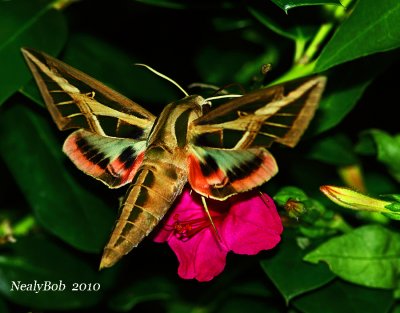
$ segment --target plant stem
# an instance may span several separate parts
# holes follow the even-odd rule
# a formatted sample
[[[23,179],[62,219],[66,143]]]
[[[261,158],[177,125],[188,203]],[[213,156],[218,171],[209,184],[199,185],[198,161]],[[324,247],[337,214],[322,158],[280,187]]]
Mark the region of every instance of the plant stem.
[[[322,43],[331,32],[334,26],[334,23],[327,23],[322,25],[321,25],[315,36],[310,44],[304,54],[299,61],[300,62],[294,66],[299,65],[310,63],[308,62],[312,60],[313,60],[317,51],[319,51],[320,48]]]
[[[20,236],[27,235],[36,225],[36,221],[33,215],[27,215],[16,223],[13,227],[13,234]]]
[[[316,62],[316,54],[320,49],[323,43],[335,28],[337,22],[330,22],[321,25],[304,53],[305,43],[303,40],[296,40],[295,45],[296,45],[295,49],[294,64],[291,69],[276,80],[272,84],[279,83],[288,80],[312,74],[314,70]],[[343,19],[347,15],[346,7],[350,5],[353,0],[341,0],[343,6],[339,6],[332,12],[335,19],[339,21]]]
[[[317,32],[303,56],[299,61],[303,63],[307,63],[315,58],[315,53],[319,50],[322,43],[332,31],[336,23],[332,22],[322,24]],[[347,13],[346,8],[351,4],[352,0],[342,0],[342,6],[337,6],[333,12],[333,15],[336,20],[340,21],[344,19]]]
[[[295,47],[294,64],[295,64],[299,63],[303,55],[306,44],[306,40],[302,40],[299,39],[295,40]]]

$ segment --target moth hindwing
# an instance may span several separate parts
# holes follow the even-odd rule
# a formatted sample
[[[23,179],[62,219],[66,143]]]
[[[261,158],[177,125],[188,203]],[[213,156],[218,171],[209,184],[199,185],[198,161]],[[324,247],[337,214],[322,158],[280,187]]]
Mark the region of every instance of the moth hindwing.
[[[167,105],[157,119],[147,110],[96,80],[64,63],[42,52],[24,48],[22,52],[39,88],[50,114],[60,130],[76,129],[65,141],[63,150],[78,168],[112,188],[116,188],[130,183],[116,224],[103,253],[100,268],[110,267],[142,241],[159,222],[188,182],[193,190],[206,197],[223,200],[232,195],[249,190],[264,183],[277,173],[278,169],[275,159],[266,149],[275,142],[292,147],[296,145],[312,118],[320,100],[327,79],[321,75],[286,83],[259,90],[227,102],[203,115],[201,107],[207,103],[201,96],[193,95]]]

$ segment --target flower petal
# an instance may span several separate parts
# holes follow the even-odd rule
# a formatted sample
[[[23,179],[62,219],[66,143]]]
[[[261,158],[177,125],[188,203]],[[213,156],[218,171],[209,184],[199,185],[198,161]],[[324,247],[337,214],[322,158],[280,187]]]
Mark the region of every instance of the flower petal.
[[[185,190],[174,208],[166,218],[153,240],[157,242],[167,242],[177,256],[179,263],[178,273],[180,277],[187,279],[196,279],[200,281],[208,281],[222,272],[225,266],[227,253],[231,250],[236,253],[243,254],[255,254],[262,250],[272,249],[280,240],[280,235],[283,228],[273,200],[269,197],[258,192],[252,192],[235,196],[226,201],[220,201],[207,199],[207,205],[221,240],[220,242],[209,222],[199,195]]]
[[[173,232],[169,229],[167,225],[162,224],[154,233],[153,240],[155,242],[161,243],[165,242],[169,240],[172,235],[173,237]]]
[[[189,189],[186,188],[182,194],[177,200],[174,204],[169,213],[166,215],[154,237],[153,236],[153,241],[161,243],[169,240],[170,237],[174,235],[173,231],[174,225],[177,219],[182,220],[189,220],[201,217],[204,215],[204,210],[199,201],[195,201],[199,197],[195,193],[196,197],[190,193]]]
[[[220,229],[221,235],[228,249],[238,254],[246,254],[251,255],[256,254],[262,250],[267,250],[276,246],[280,240],[280,235],[283,231],[283,227],[275,205],[272,199],[265,194],[260,195],[257,191],[246,195],[241,195],[233,199],[233,203],[229,213],[221,225]]]
[[[188,279],[192,279],[194,278],[202,282],[209,281],[222,272],[225,266],[227,253],[217,241],[214,234],[210,228],[203,230],[195,236],[186,241],[183,241],[173,236],[168,242],[171,248],[177,256],[179,263],[178,274],[181,278]]]

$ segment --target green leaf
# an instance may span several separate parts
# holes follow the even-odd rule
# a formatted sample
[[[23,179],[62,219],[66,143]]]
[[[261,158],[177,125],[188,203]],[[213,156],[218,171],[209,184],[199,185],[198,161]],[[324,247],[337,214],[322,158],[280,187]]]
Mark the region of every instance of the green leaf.
[[[214,18],[213,23],[215,30],[221,32],[225,32],[235,30],[250,29],[253,25],[253,20],[249,18],[238,18],[237,16],[233,17],[224,16],[222,17],[218,17]]]
[[[396,201],[399,205],[400,203],[400,194],[386,194],[388,195],[384,195],[383,197],[388,200],[391,201],[389,200],[393,200]],[[399,209],[398,211],[400,211]]]
[[[306,252],[298,247],[294,239],[287,236],[284,236],[276,251],[275,249],[276,254],[272,257],[261,261],[262,268],[275,285],[287,302],[299,295],[317,288],[326,284],[335,277],[332,272],[329,271],[327,267],[320,264],[316,266],[308,264],[302,260]]]
[[[386,195],[384,194],[399,192],[398,185],[384,171],[378,170],[376,171],[366,171],[364,177],[365,182],[366,186],[366,190],[368,190],[370,194],[379,195]]]
[[[194,8],[196,9],[198,8],[202,9],[211,8],[216,8],[225,7],[225,5],[231,6],[230,2],[221,2],[221,4],[217,1],[214,2],[210,1],[194,0],[190,1],[180,0],[134,0],[137,2],[168,9],[182,10],[186,9],[187,10]]]
[[[305,42],[308,41],[315,32],[315,28],[310,26],[304,26],[296,25],[292,27],[288,28],[275,22],[272,18],[259,9],[249,6],[248,9],[251,14],[262,24],[271,30],[279,35],[295,41]]]
[[[36,236],[18,238],[16,243],[10,246],[12,253],[3,253],[0,257],[0,293],[13,302],[22,305],[37,309],[61,309],[65,310],[88,307],[93,305],[100,301],[104,293],[104,289],[102,274],[82,260],[56,244],[51,242],[48,238]],[[56,288],[57,286],[57,291],[42,291],[41,292],[16,290],[15,284],[34,284],[35,281],[42,284],[47,281]],[[72,291],[73,283],[93,284],[98,283],[100,288],[99,291]],[[65,289],[61,290],[64,285]]]
[[[290,9],[302,6],[317,5],[324,5],[328,4],[341,5],[340,1],[338,0],[270,0],[277,5],[283,10],[286,12]]]
[[[367,225],[359,228],[349,233],[332,239],[324,243],[313,251],[307,254],[304,259],[315,264],[322,261],[328,264],[330,269],[336,274],[342,278],[348,281],[368,287],[385,288],[397,288],[399,285],[399,279],[398,274],[400,270],[400,234],[391,231],[379,225]]]
[[[400,46],[400,27],[398,22],[400,19],[400,2],[397,0],[384,0],[380,1],[370,0],[357,1],[356,5],[348,19],[343,22],[332,38],[326,45],[317,60],[316,71],[323,71],[331,67],[357,58],[384,51],[394,49]]]
[[[108,237],[114,218],[112,211],[106,204],[82,184],[82,176],[67,160],[61,150],[61,142],[57,141],[54,135],[55,127],[50,127],[52,123],[49,117],[45,119],[36,114],[27,107],[15,103],[0,115],[0,155],[12,174],[14,178],[34,212],[39,222],[49,231],[79,249],[92,252],[99,252]],[[100,185],[102,191],[107,192],[107,187]],[[115,211],[117,210],[118,202],[116,198],[115,203]],[[66,166],[70,166],[70,170],[66,171]],[[100,184],[93,180],[93,185]]]
[[[327,163],[332,165],[341,166],[345,166],[360,163],[356,155],[353,151],[353,145],[350,139],[346,135],[342,134],[337,134],[333,136],[326,137],[315,142],[312,146],[307,154],[307,157]]]
[[[161,277],[151,277],[138,281],[132,282],[130,286],[121,291],[110,299],[109,305],[113,310],[125,312],[131,311],[136,305],[144,302],[166,300],[170,300],[176,297],[177,291],[174,285],[168,279]]]
[[[375,146],[375,151],[376,151],[378,160],[387,166],[388,170],[393,177],[398,181],[400,181],[400,165],[399,161],[400,157],[400,134],[392,136],[382,130],[374,129],[363,132],[360,143],[357,147],[357,151],[361,151],[368,152],[369,155],[372,151],[371,146],[367,141],[372,140]]]
[[[272,300],[268,301],[262,298],[255,298],[236,296],[231,298],[230,298],[222,304],[220,308],[215,312],[222,313],[243,313],[244,311],[248,312],[257,313],[278,313],[282,311],[277,308],[276,301]]]
[[[397,303],[394,307],[392,311],[390,312],[393,313],[400,313],[400,304]]]
[[[273,198],[277,205],[282,206],[282,207],[286,204],[289,199],[292,199],[298,201],[304,201],[308,200],[308,197],[303,190],[297,187],[293,186],[286,186],[282,188],[274,195],[274,197]]]
[[[188,6],[188,4],[184,2],[179,1],[165,0],[136,0],[137,2],[141,2],[146,4],[149,5],[159,6],[160,7],[174,9],[186,9]]]
[[[0,1],[0,66],[1,70],[0,81],[0,105],[32,77],[23,59],[20,48],[25,46],[43,50],[52,54],[58,53],[65,42],[67,33],[65,20],[61,13],[52,8],[53,1],[47,0],[17,0],[13,1]]]
[[[383,59],[380,55],[375,55],[352,62],[336,68],[329,73],[326,92],[325,90],[319,107],[307,133],[308,134],[314,134],[323,132],[339,124],[344,118],[354,107],[363,94],[366,89],[376,76],[380,74],[397,59],[397,53],[387,53]]]
[[[340,81],[335,82],[333,79],[329,79],[328,87],[321,101],[315,117],[310,127],[309,133],[317,134],[325,131],[339,124],[344,118],[355,106],[368,86],[372,81],[372,76],[370,79],[359,82],[355,82],[353,77],[343,76]],[[336,86],[332,84],[337,84]]]
[[[268,297],[272,297],[276,294],[275,290],[265,283],[265,281],[261,280],[251,280],[247,281],[240,281],[235,285],[232,286],[232,291],[235,295],[246,296]]]
[[[359,140],[356,145],[355,148],[355,152],[360,153],[358,154],[369,156],[373,156],[377,154],[377,146],[375,142],[374,138],[368,131],[364,131],[366,132],[361,133]]]
[[[292,302],[295,307],[305,313],[353,313],[357,312],[370,313],[388,313],[394,301],[391,292],[383,290],[373,289],[361,287],[337,280],[334,282],[320,289],[302,296],[296,299]]]

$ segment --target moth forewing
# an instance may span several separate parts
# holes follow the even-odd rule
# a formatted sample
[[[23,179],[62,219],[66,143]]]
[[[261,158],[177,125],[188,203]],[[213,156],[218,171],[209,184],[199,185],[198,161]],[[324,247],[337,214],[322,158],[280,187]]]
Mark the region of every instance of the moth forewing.
[[[255,146],[269,147],[274,141],[291,147],[295,146],[309,124],[318,106],[326,81],[325,76],[315,76],[310,78],[302,79],[258,90],[228,102],[194,121],[192,127],[191,140],[195,141],[211,133],[220,132],[224,137],[224,132],[233,131],[239,133],[237,142],[229,148],[246,148],[251,146],[257,137],[262,137]],[[223,143],[220,147],[228,148]]]
[[[289,105],[292,103],[300,102],[301,109],[298,112],[296,118],[289,131],[282,138],[278,138],[276,142],[293,148],[298,142],[310,123],[318,107],[327,80],[325,76],[317,76],[307,81],[291,92],[286,96]]]
[[[150,129],[156,117],[139,105],[93,78],[55,58],[41,52],[26,48],[21,48],[23,55],[28,65],[31,70],[48,109],[54,121],[60,130],[75,128],[82,128],[102,135],[117,136],[121,136],[117,126],[123,121],[131,125],[132,134],[138,130]],[[111,129],[105,129],[102,120],[106,117],[114,120],[113,124],[116,125]]]

